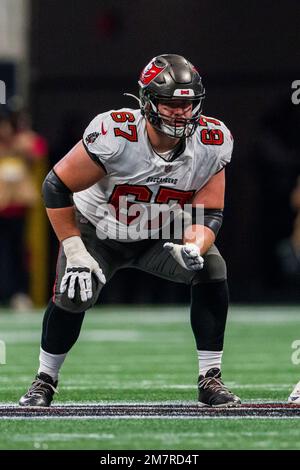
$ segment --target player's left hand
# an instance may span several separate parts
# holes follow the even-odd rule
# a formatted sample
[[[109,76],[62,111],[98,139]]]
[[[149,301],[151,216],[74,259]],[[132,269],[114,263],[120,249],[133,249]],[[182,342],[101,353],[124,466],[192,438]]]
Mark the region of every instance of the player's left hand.
[[[183,245],[177,244],[171,242],[167,242],[162,246],[170,252],[170,253],[179,264],[184,268],[188,270],[202,270],[204,263],[204,259],[200,254],[200,250],[198,246],[192,243],[187,243]]]

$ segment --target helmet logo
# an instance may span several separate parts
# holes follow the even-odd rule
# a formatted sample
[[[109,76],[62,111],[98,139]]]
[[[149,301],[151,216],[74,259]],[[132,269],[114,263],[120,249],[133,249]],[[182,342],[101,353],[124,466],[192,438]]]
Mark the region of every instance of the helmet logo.
[[[141,86],[147,86],[154,78],[166,68],[166,66],[162,66],[162,67],[155,65],[155,63],[153,59],[143,70],[140,76],[140,78],[139,82]]]
[[[193,89],[176,89],[174,92],[173,96],[195,96],[194,91]]]

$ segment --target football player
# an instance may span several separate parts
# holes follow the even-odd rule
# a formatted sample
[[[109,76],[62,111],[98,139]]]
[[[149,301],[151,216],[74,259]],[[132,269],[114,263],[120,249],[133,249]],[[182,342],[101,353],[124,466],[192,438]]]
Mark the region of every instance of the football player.
[[[119,268],[131,266],[168,280],[188,284],[191,288],[191,325],[195,338],[199,361],[198,402],[202,406],[228,407],[240,404],[240,400],[223,383],[221,373],[224,333],[228,307],[228,294],[226,264],[214,243],[222,222],[222,213],[224,205],[225,177],[224,167],[230,161],[233,145],[232,136],[222,121],[201,115],[205,92],[200,75],[193,65],[181,55],[166,54],[155,57],[142,71],[139,81],[139,109],[122,109],[105,112],[95,117],[84,132],[83,138],[48,174],[43,185],[43,195],[49,218],[60,243],[54,292],[44,315],[38,373],[30,388],[20,400],[21,406],[49,406],[57,387],[59,371],[68,353],[78,338],[86,310],[94,305],[103,286]],[[157,204],[192,204],[194,208],[189,226],[179,239],[172,235],[168,240],[158,236],[136,240],[131,229],[136,226],[129,223],[120,207],[120,199],[128,198],[128,213],[134,202],[145,208]],[[204,204],[204,217],[202,223],[198,223],[196,207]],[[132,215],[130,221],[136,221],[136,216]]]

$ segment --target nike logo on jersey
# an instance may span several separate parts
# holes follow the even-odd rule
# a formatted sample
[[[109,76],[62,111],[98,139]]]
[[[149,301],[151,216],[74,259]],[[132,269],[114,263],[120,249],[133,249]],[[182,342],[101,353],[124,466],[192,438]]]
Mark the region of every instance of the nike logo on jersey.
[[[101,128],[101,133],[102,135],[106,135],[107,134],[107,130],[104,129],[104,126],[102,121]]]

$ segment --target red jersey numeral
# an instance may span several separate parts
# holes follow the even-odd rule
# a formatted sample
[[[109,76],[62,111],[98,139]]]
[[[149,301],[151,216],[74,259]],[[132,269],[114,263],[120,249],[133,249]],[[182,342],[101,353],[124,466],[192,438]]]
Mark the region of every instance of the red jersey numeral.
[[[201,132],[201,141],[203,144],[210,145],[222,145],[224,142],[224,136],[223,132],[219,129],[202,129]],[[207,123],[211,123],[217,126],[218,126],[222,125],[220,121],[216,119],[207,117],[205,116],[201,116],[199,123],[200,126],[207,127]]]
[[[128,217],[126,213],[122,222],[122,215],[119,211],[120,207],[119,206],[119,198],[123,196],[125,197],[131,195],[135,196],[135,202],[135,203],[142,202],[147,203],[151,201],[152,192],[147,186],[141,185],[135,185],[125,184],[123,185],[115,185],[114,189],[108,202],[112,204],[115,208],[116,212],[116,218],[122,223],[126,222],[128,224],[138,217],[138,215],[134,216],[129,216]],[[134,202],[127,202],[127,210]]]
[[[135,120],[133,113],[129,112],[112,112],[111,115],[112,119],[116,122],[134,122]]]
[[[212,129],[210,130],[206,129],[202,129],[201,132],[201,141],[203,144],[210,145],[222,145],[224,142],[224,136],[223,132],[219,129]]]
[[[172,200],[177,201],[182,208],[183,208],[184,204],[188,203],[191,199],[194,194],[195,190],[187,191],[179,190],[166,187],[160,187],[155,199],[155,203],[163,204],[167,204]]]
[[[207,117],[203,115],[200,117],[199,124],[201,126],[207,126],[207,124],[208,122],[216,125],[219,126],[221,125],[221,122],[219,120],[212,118]]]
[[[133,203],[150,203],[153,193],[146,185],[135,185],[125,184],[123,185],[116,185],[108,201],[110,203],[115,207],[117,220],[122,221],[122,215],[119,211],[119,198],[123,196],[135,196],[135,202],[127,202],[127,210]],[[167,204],[171,201],[177,201],[182,208],[186,202],[187,204],[191,199],[195,192],[194,190],[187,191],[174,189],[166,187],[160,187],[155,199],[154,203],[161,204]],[[134,216],[127,216],[123,219],[128,224],[129,224],[140,215]]]

